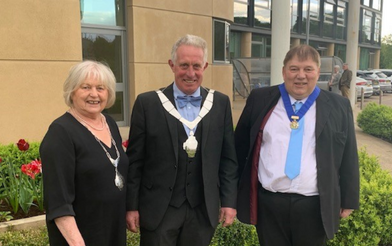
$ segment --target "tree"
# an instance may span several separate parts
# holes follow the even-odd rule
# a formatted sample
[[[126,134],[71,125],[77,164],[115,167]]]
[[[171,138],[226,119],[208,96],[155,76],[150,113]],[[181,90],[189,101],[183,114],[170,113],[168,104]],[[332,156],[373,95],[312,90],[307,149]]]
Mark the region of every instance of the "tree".
[[[382,38],[381,46],[380,63],[380,68],[388,69],[392,68],[392,34],[390,34],[383,37]]]

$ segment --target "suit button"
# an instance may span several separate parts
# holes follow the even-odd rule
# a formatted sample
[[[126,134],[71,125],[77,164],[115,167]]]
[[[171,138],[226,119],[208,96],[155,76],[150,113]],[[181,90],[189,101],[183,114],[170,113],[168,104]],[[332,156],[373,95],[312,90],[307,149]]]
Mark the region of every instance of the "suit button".
[[[173,191],[173,188],[171,187],[168,188],[170,189],[168,190]]]
[[[190,172],[186,173],[189,175],[192,173]]]
[[[174,165],[174,169],[177,169],[177,165]]]
[[[190,183],[187,183],[187,186],[190,186]]]

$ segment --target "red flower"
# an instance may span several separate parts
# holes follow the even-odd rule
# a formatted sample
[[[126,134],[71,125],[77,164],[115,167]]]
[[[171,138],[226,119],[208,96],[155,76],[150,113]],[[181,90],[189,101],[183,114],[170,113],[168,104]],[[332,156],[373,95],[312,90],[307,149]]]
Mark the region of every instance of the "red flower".
[[[129,143],[129,140],[125,140],[127,141],[122,142],[123,147],[127,148]]]
[[[35,176],[40,173],[42,172],[42,165],[40,160],[34,160],[28,164],[25,164],[21,166],[21,171],[32,178],[33,179],[35,179]]]
[[[20,139],[17,144],[19,150],[22,151],[26,151],[30,148],[29,147],[28,141],[27,143],[24,139]]]
[[[0,158],[0,163],[3,161],[1,157]]]

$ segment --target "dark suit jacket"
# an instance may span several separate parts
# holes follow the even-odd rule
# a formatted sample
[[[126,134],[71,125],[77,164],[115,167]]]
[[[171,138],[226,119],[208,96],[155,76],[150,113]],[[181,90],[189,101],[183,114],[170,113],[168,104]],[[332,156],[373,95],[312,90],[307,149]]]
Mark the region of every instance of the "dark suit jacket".
[[[168,207],[172,194],[172,188],[175,184],[177,172],[179,144],[178,138],[179,134],[177,126],[178,120],[168,113],[163,107],[155,91],[140,94],[135,102],[132,114],[128,148],[127,152],[130,162],[127,186],[127,210],[139,210],[141,226],[149,230],[154,230],[161,221]],[[208,216],[212,226],[217,226],[220,206],[236,208],[236,199],[238,180],[238,168],[234,144],[234,135],[230,102],[227,96],[215,91],[214,96],[214,102],[210,112],[200,121],[202,132],[202,141],[199,142],[201,154],[204,195]],[[173,86],[169,85],[163,92],[174,105]],[[201,87],[201,94],[204,100],[207,95],[207,91]]]
[[[350,103],[347,99],[322,89],[316,101],[316,150],[317,172],[317,182],[320,197],[322,218],[325,230],[328,238],[332,238],[338,229],[340,218],[339,212],[340,208],[353,209],[358,209],[359,205],[359,171],[356,140],[354,128],[352,111]],[[264,117],[272,107],[276,105],[280,97],[280,93],[277,86],[252,90],[240,119],[236,128],[235,134],[236,148],[239,166],[240,176],[240,182],[237,207],[238,217],[242,222],[250,223],[250,177],[252,154],[253,147],[262,121]]]
[[[352,79],[352,71],[348,69],[346,69],[342,74],[341,78],[340,79],[339,85],[339,89],[344,85],[348,87],[349,88],[350,88],[350,84]]]

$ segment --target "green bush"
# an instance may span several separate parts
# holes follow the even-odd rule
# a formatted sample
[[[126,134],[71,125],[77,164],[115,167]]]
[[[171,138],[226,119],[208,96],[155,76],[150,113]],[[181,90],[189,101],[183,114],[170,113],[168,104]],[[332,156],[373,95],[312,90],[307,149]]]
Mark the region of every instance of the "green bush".
[[[392,108],[384,105],[378,105],[375,103],[369,103],[363,110],[363,111],[358,114],[357,121],[358,125],[364,132],[374,136],[378,137],[387,141],[392,142]]]
[[[342,219],[339,230],[334,239],[328,242],[328,246],[345,246],[349,245],[362,246],[381,246],[392,245],[392,213],[392,176],[386,171],[381,169],[376,157],[368,155],[363,148],[359,153],[360,172],[361,176],[360,183],[361,187],[360,198],[360,210],[354,211],[351,216],[346,219]]]
[[[26,230],[18,231],[8,231],[0,234],[0,245],[9,246],[49,246],[49,241],[47,231],[45,226],[35,229]],[[139,234],[135,234],[128,231],[127,234],[127,246],[139,246]]]
[[[13,231],[9,231],[2,233],[0,233],[0,245],[9,246],[48,246],[49,242],[47,234],[46,227],[40,227],[40,228],[32,230]]]
[[[381,169],[376,157],[368,155],[365,149],[361,149],[359,153],[360,172],[361,176],[360,209],[353,212],[353,214],[347,218],[342,220],[339,230],[334,239],[327,243],[328,246],[346,246],[350,245],[361,246],[392,246],[392,220],[392,176],[386,171]],[[259,246],[257,234],[254,226],[247,225],[243,224],[236,220],[230,227],[223,228],[219,225],[210,246]],[[29,246],[40,245],[48,245],[47,233],[45,228],[42,229],[19,232],[12,232],[0,233],[0,245],[25,245]],[[139,244],[139,234],[127,233],[127,246],[135,246]]]
[[[260,246],[258,239],[256,230],[254,226],[241,223],[236,219],[231,226],[227,227],[223,227],[219,225],[211,242],[210,246]]]

